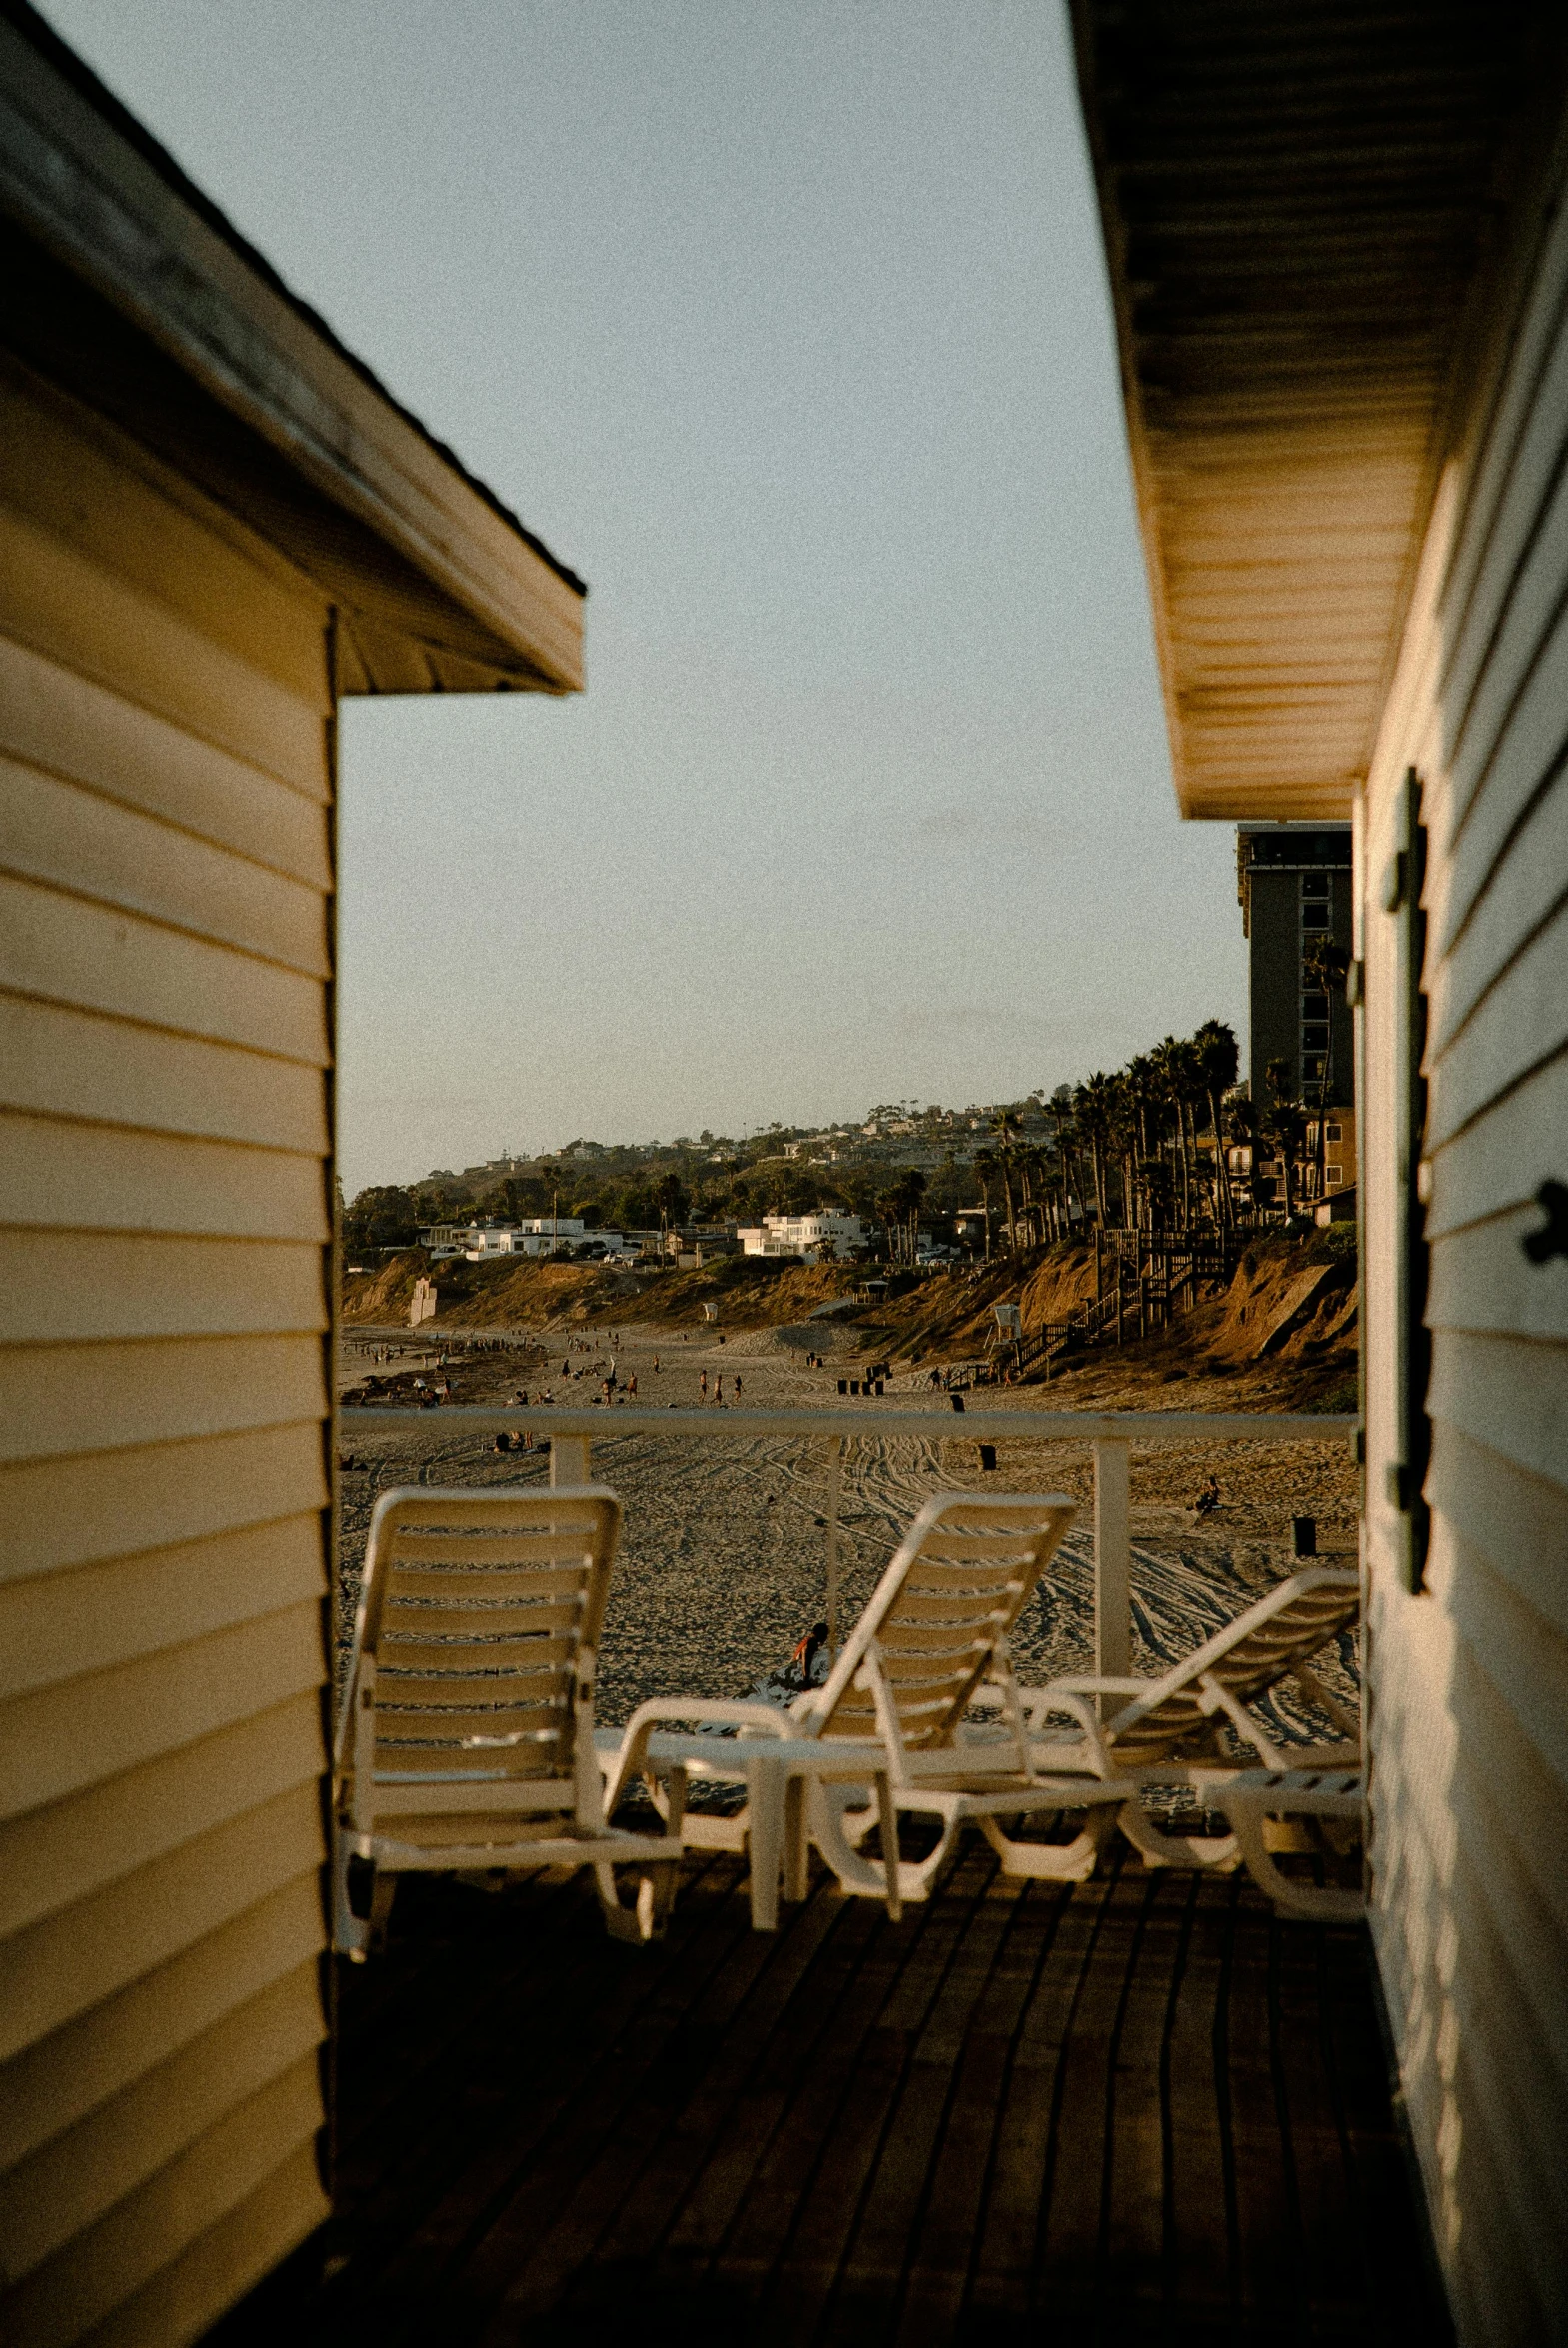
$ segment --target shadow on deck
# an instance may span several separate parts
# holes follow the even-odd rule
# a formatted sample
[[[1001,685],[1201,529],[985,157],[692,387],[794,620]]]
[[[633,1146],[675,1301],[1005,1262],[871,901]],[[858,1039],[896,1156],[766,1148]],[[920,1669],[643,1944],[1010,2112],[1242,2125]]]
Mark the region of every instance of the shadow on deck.
[[[607,1942],[585,1877],[538,1880],[496,1897],[416,1877],[401,1889],[389,1953],[341,1981],[335,2259],[323,2284],[319,2243],[209,2335],[208,2348],[425,2343],[699,2342],[732,2333],[758,2348],[1092,2341],[1326,2343],[1445,2338],[1395,2129],[1361,1932],[1280,1923],[1245,1882],[1120,1869],[1079,1888],[1006,1881],[980,1845],[949,1875],[938,1898],[894,1927],[874,1902],[841,1899],[825,1880],[774,1936],[752,1933],[739,1863],[715,1858],[688,1875],[667,1943],[646,1953]]]

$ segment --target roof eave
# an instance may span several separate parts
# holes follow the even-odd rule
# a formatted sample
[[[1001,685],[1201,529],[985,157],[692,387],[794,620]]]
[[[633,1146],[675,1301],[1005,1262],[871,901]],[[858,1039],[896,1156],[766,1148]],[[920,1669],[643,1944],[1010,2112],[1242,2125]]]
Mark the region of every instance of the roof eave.
[[[1178,805],[1192,818],[1345,819],[1367,772],[1396,662],[1455,411],[1454,390],[1499,205],[1505,125],[1522,86],[1518,26],[1496,30],[1481,0],[1451,9],[1442,28],[1403,24],[1398,0],[1362,24],[1329,5],[1252,15],[1212,0],[1176,11],[1134,0],[1069,0],[1081,105],[1095,178],[1109,275],[1130,456]],[[1340,172],[1340,112],[1355,116],[1357,161]],[[1367,268],[1393,270],[1394,291],[1366,291]],[[1376,230],[1387,220],[1391,258],[1378,256]]]
[[[372,540],[385,552],[393,579],[420,582],[425,609],[416,616],[408,592],[383,594],[372,571],[343,565],[328,583],[353,615],[367,650],[346,689],[407,691],[508,687],[562,694],[582,689],[584,587],[374,381],[190,185],[144,134],[134,141],[117,124],[124,111],[81,68],[68,79],[45,49],[59,46],[31,11],[8,6],[0,26],[0,211],[168,358],[195,387],[283,458],[291,471],[343,517],[360,545]],[[320,572],[319,549],[301,551],[305,567]]]

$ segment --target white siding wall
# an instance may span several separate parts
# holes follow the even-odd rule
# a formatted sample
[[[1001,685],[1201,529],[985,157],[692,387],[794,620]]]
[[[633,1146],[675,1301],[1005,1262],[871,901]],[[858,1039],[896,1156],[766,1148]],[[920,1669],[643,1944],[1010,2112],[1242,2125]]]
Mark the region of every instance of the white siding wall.
[[[1361,821],[1360,912],[1367,973],[1365,1147],[1369,1443],[1367,1515],[1375,1933],[1437,2238],[1464,2343],[1531,2343],[1568,2338],[1568,1262],[1531,1265],[1519,1242],[1541,1219],[1530,1201],[1544,1178],[1568,1179],[1568,212],[1540,204],[1522,227],[1525,292],[1495,324],[1493,368],[1441,490]],[[1393,922],[1378,906],[1397,789],[1408,766],[1421,774],[1430,828],[1427,947],[1433,1457],[1428,1489],[1435,1520],[1426,1594],[1401,1590],[1383,1468],[1396,1453],[1392,1268],[1399,1205],[1390,1125],[1396,1055]]]
[[[11,372],[0,373],[0,2331],[10,2348],[189,2340],[326,2213],[314,2144],[321,2121],[321,1814],[328,1196],[331,865],[326,611],[301,581],[105,431]]]

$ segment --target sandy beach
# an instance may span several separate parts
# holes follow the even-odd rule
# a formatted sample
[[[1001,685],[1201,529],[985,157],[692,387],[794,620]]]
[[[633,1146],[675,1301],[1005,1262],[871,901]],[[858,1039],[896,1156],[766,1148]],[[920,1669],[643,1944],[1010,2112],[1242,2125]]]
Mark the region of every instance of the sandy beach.
[[[616,1434],[614,1406],[593,1449],[593,1474],[621,1495],[627,1518],[601,1658],[599,1717],[617,1724],[644,1698],[683,1690],[722,1697],[742,1693],[783,1663],[824,1607],[826,1471],[822,1450],[785,1437],[726,1440],[723,1426],[738,1376],[745,1407],[837,1409],[837,1377],[861,1371],[860,1332],[813,1326],[718,1334],[636,1326],[545,1336],[546,1354],[478,1353],[448,1368],[454,1398],[419,1427],[379,1432],[362,1420],[344,1435],[340,1627],[351,1617],[371,1508],[378,1492],[402,1483],[504,1484],[546,1479],[549,1451],[497,1453],[493,1435],[464,1425],[464,1405],[508,1403],[519,1391],[581,1406],[594,1398],[613,1359],[619,1388],[636,1376],[638,1407],[693,1406],[724,1381],[709,1441]],[[1354,1556],[1355,1470],[1341,1437],[1320,1443],[1214,1444],[1134,1450],[1132,1469],[1134,1670],[1151,1672],[1184,1653],[1291,1569],[1290,1518],[1313,1515],[1321,1553],[1345,1562]],[[1092,1458],[1083,1443],[1026,1440],[1000,1445],[995,1473],[983,1472],[975,1443],[920,1371],[899,1374],[887,1389],[903,1408],[924,1397],[932,1413],[930,1440],[853,1440],[843,1466],[839,1540],[843,1620],[852,1620],[922,1499],[938,1488],[1061,1490],[1078,1500],[1081,1514],[1014,1640],[1021,1675],[1030,1684],[1092,1665]],[[1111,1360],[1061,1387],[1062,1409],[1159,1407]],[[1235,1409],[1234,1384],[1195,1378],[1161,1397],[1184,1410]],[[353,1344],[402,1343],[432,1379],[439,1350],[399,1332],[359,1329]],[[983,1406],[1036,1413],[1048,1397],[1039,1390],[986,1393]],[[1322,1734],[1322,1726],[1281,1698],[1276,1723],[1285,1738]],[[1220,1484],[1220,1509],[1201,1522],[1190,1505],[1210,1473]],[[1353,1660],[1348,1644],[1332,1677],[1348,1692]],[[346,1387],[362,1378],[366,1363],[355,1353],[343,1363]]]

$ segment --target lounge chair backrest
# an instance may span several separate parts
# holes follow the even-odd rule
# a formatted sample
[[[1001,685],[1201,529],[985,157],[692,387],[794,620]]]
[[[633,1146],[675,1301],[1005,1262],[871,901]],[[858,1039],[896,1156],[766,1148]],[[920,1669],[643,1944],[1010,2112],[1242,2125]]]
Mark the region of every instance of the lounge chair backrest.
[[[1119,1765],[1130,1766],[1174,1756],[1187,1741],[1208,1742],[1215,1725],[1201,1685],[1207,1677],[1243,1706],[1290,1677],[1332,1639],[1357,1623],[1360,1607],[1359,1574],[1353,1569],[1309,1566],[1279,1585],[1113,1715],[1103,1730],[1104,1741]]]
[[[592,1708],[597,1649],[621,1523],[620,1503],[606,1488],[587,1486],[538,1490],[397,1489],[382,1495],[374,1512],[338,1743],[339,1770],[357,1773],[360,1815],[373,1800],[363,1778],[373,1776],[375,1809],[436,1814],[449,1790],[454,1808],[472,1808],[483,1787],[509,1788],[509,1810],[524,1796],[530,1809],[574,1813],[585,1828],[600,1825]]]
[[[810,1734],[863,1737],[877,1733],[875,1696],[861,1676],[873,1649],[907,1751],[951,1744],[973,1694],[995,1668],[998,1649],[1010,1634],[1076,1511],[1075,1502],[1063,1495],[978,1495],[938,1494],[923,1505],[856,1624],[823,1687],[792,1707]]]

